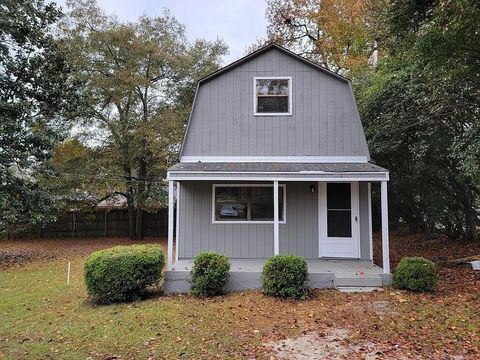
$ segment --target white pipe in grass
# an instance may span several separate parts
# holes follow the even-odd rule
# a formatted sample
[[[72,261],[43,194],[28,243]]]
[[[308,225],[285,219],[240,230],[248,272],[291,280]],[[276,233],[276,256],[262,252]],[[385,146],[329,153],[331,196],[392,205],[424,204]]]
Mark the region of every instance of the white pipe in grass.
[[[71,262],[69,260],[68,264],[67,273],[67,285],[71,284],[70,283],[71,266]]]

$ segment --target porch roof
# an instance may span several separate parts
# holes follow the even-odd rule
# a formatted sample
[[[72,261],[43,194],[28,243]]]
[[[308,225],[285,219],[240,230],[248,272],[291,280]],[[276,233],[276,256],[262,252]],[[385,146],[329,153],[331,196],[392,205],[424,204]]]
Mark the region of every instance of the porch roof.
[[[175,165],[168,170],[168,180],[238,180],[261,181],[263,180],[296,181],[387,181],[389,178],[388,170],[369,162],[361,163],[302,163],[280,162],[182,162]]]

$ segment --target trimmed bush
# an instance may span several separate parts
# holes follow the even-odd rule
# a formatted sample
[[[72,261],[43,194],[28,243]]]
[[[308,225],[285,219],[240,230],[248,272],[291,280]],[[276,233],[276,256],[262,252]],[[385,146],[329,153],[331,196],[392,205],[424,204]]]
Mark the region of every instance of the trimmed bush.
[[[292,255],[276,255],[267,260],[263,268],[262,274],[263,292],[268,295],[277,297],[301,299],[305,298],[308,292],[305,286],[305,283],[308,279],[308,269],[306,261],[303,257]]]
[[[196,296],[203,297],[208,297],[218,295],[223,293],[224,287],[228,282],[230,274],[230,264],[227,256],[213,252],[205,252],[197,255],[194,260],[194,264],[190,274],[191,293]]]
[[[433,261],[420,257],[405,257],[399,263],[394,272],[392,280],[392,285],[397,288],[414,291],[433,291],[438,279]]]
[[[147,287],[151,285],[155,285],[159,283],[164,265],[164,256],[161,247],[157,245],[134,245],[130,246],[119,246],[95,252],[89,256],[86,260],[84,268],[84,276],[89,296],[95,302],[101,304],[105,304],[130,301],[136,299],[145,293]]]

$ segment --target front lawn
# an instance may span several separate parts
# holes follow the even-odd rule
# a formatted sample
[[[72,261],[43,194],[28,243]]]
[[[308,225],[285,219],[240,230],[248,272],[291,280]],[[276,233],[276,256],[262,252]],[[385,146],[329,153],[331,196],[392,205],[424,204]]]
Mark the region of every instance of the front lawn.
[[[284,339],[296,339],[314,334],[317,339],[332,339],[331,334],[337,334],[333,340],[349,351],[348,358],[363,358],[366,353],[373,353],[379,358],[398,358],[401,354],[409,358],[450,358],[454,355],[463,355],[457,358],[477,358],[480,354],[480,311],[479,300],[480,276],[465,268],[455,268],[453,277],[447,267],[441,269],[441,281],[438,293],[425,295],[402,292],[391,289],[372,293],[346,294],[332,290],[315,291],[307,301],[282,301],[267,297],[258,292],[243,292],[206,300],[201,300],[188,296],[155,297],[141,302],[108,306],[93,306],[87,302],[83,276],[84,253],[72,258],[72,283],[66,286],[67,260],[63,258],[31,262],[23,266],[0,270],[0,358],[13,359],[27,359],[52,358],[58,359],[167,358],[240,358],[270,358],[273,347]],[[467,285],[463,279],[456,287],[454,279],[461,275],[469,281]],[[346,335],[337,339],[339,332]]]

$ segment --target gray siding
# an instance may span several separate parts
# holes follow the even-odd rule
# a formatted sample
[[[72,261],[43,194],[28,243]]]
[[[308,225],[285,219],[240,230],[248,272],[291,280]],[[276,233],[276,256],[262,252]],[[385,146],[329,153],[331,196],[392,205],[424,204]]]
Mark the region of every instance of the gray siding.
[[[360,235],[360,253],[361,259],[370,260],[370,237],[369,226],[371,214],[369,213],[368,204],[368,182],[359,182],[359,207]]]
[[[299,255],[309,259],[313,259],[318,258],[319,249],[318,230],[318,193],[311,193],[310,189],[310,185],[314,184],[317,188],[317,183],[301,182],[289,183],[287,185],[287,204],[286,213],[287,224],[280,226],[279,239],[280,237],[280,253],[285,253]]]
[[[181,182],[181,188],[179,218],[180,222],[179,233],[179,259],[192,257],[201,252],[211,250],[222,253],[232,258],[267,258],[273,255],[273,225],[269,224],[212,224],[212,182]]]
[[[224,254],[231,258],[267,258],[273,255],[273,224],[212,224],[212,182],[206,181],[182,182],[179,209],[179,259],[188,259],[203,251],[213,250]],[[280,252],[299,255],[309,259],[318,258],[318,194],[310,192],[310,182],[287,182],[286,187],[286,224],[280,224]],[[368,211],[367,183],[360,183],[360,246],[362,259],[369,259]]]
[[[182,155],[191,156],[369,156],[367,145],[351,88],[350,83],[334,77],[301,62],[296,59],[277,50],[273,49],[228,72],[203,84],[199,88],[185,140]],[[254,76],[292,76],[292,95],[293,99],[292,116],[253,116],[253,109]]]

